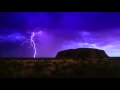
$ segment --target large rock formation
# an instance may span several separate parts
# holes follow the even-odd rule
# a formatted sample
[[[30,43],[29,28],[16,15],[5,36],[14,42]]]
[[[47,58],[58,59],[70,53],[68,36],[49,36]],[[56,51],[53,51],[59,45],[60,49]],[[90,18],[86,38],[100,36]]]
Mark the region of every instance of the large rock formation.
[[[75,59],[88,58],[108,58],[108,56],[105,52],[104,50],[100,50],[91,48],[78,48],[76,49],[70,49],[58,52],[56,56],[56,58],[63,58],[61,59],[66,58],[67,58],[70,59],[68,58]]]

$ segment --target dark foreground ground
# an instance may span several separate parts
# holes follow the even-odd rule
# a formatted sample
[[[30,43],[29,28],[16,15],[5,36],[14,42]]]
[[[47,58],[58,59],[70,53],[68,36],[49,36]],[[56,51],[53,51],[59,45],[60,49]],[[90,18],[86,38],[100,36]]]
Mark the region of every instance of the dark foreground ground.
[[[77,60],[68,59],[66,60],[54,60],[56,59],[50,60],[42,60],[24,59],[9,59],[0,59],[0,78],[7,77],[14,78],[18,77],[27,78],[25,77],[32,78],[38,78],[36,77],[45,78],[47,77],[52,78],[68,78],[72,77],[76,78],[80,77],[81,78],[120,78],[120,59],[118,58],[113,58],[109,59],[95,59]]]

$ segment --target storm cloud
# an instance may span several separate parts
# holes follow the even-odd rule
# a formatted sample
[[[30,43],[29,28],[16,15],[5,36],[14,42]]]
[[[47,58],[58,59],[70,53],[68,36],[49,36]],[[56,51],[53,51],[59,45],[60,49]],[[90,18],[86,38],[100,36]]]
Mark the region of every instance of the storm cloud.
[[[22,50],[24,53],[26,46],[27,48],[29,44],[25,44],[25,45],[21,47],[21,43],[27,39],[30,39],[31,33],[34,32],[38,33],[36,32],[42,31],[43,34],[39,34],[34,37],[41,39],[40,40],[35,42],[39,45],[37,52],[38,52],[37,57],[54,57],[59,50],[67,49],[70,48],[87,47],[104,49],[107,53],[108,55],[113,56],[120,56],[120,12],[0,12],[0,41],[2,49],[3,56],[11,56],[8,52],[13,53],[13,56],[20,57],[24,56],[23,57],[27,56],[28,57],[32,57],[32,53],[28,55],[23,54],[21,55]],[[10,42],[11,46],[16,45],[16,49],[15,47],[4,46],[5,42]],[[8,55],[4,55],[8,47],[9,48],[9,52],[7,51]],[[31,48],[27,51],[33,52],[32,48]],[[19,53],[16,56],[15,52]]]

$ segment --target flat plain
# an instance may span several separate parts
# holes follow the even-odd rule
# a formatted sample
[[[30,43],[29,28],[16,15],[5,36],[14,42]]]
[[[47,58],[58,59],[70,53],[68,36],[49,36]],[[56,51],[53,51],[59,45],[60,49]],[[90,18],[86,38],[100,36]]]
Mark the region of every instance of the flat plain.
[[[57,60],[53,59],[48,60],[28,59],[18,59],[20,60],[14,59],[5,59],[7,60],[0,59],[0,78],[120,78],[120,58],[112,58],[108,59],[87,59],[83,60],[79,59],[80,60],[66,59],[61,59]]]

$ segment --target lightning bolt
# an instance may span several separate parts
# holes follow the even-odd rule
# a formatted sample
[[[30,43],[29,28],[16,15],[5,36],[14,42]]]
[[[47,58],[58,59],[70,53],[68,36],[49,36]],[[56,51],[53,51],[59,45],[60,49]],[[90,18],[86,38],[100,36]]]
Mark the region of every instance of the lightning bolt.
[[[35,34],[37,33],[33,32],[32,33],[30,37],[30,39],[26,39],[23,43],[22,45],[24,45],[26,43],[31,43],[29,47],[27,49],[31,47],[33,47],[34,52],[33,57],[34,59],[36,57],[38,48],[36,47],[39,46],[39,45],[35,43],[35,39],[39,40],[40,42],[41,40],[37,38],[35,38]]]
[[[38,35],[42,33],[42,31],[38,31],[40,32],[32,32],[30,38],[28,39],[26,38],[22,35],[18,33],[14,33],[9,35],[0,35],[0,42],[9,42],[7,41],[12,42],[21,41],[25,40],[24,41],[21,45],[22,46],[26,43],[30,43],[30,45],[31,46],[27,47],[27,49],[31,47],[32,47],[34,51],[33,56],[34,59],[38,53],[37,54],[37,50],[39,50],[38,46],[39,48],[39,46],[35,41],[36,39],[40,41],[43,41],[38,38],[35,38],[35,35]]]
[[[34,31],[31,36],[31,44],[33,45],[34,51],[34,56],[33,57],[35,58],[37,52],[36,51],[36,45],[34,39],[33,39],[35,35]]]

